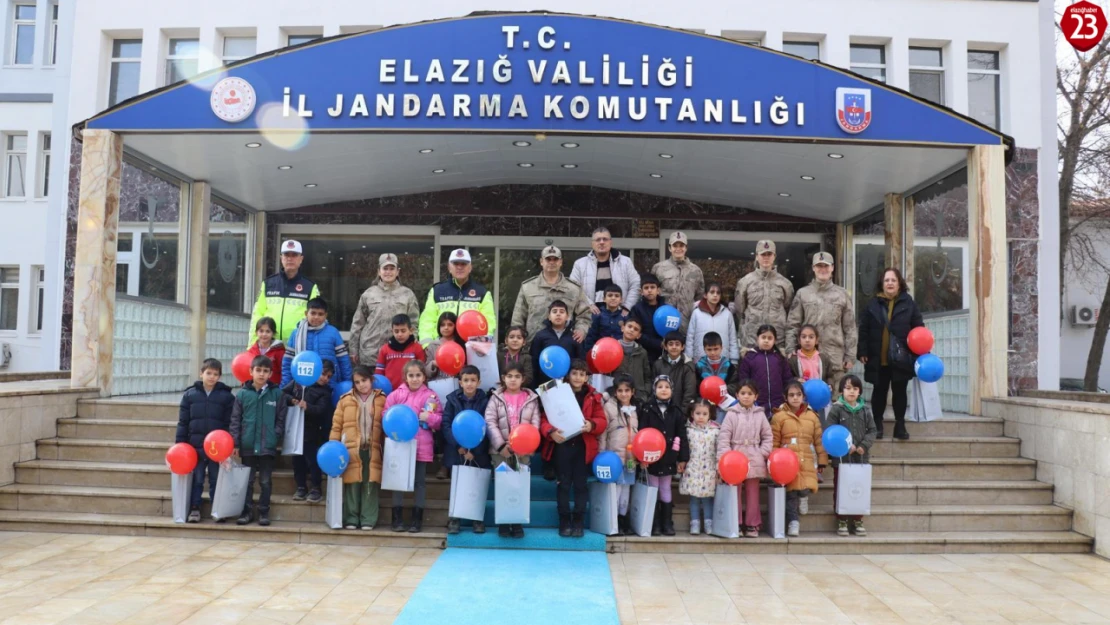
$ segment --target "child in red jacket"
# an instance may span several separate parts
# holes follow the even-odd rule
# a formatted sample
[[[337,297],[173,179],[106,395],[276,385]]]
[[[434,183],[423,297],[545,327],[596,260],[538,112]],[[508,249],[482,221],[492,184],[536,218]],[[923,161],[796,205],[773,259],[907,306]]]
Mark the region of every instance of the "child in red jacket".
[[[269,317],[262,317],[257,321],[255,326],[256,342],[251,345],[247,352],[253,357],[258,356],[266,356],[279,365],[275,367],[269,381],[274,385],[280,385],[282,376],[280,364],[283,360],[286,349],[282,342],[277,339],[276,321]]]
[[[580,359],[574,359],[565,380],[570,385],[585,418],[585,425],[581,433],[568,439],[548,422],[546,415],[541,417],[541,434],[554,443],[545,450],[545,462],[551,461],[553,456],[557,477],[557,504],[560,521],[559,535],[563,537],[584,537],[584,518],[589,501],[587,482],[591,464],[599,449],[598,437],[606,429],[607,421],[604,411],[602,396],[587,383],[590,375],[586,362]],[[573,485],[575,504],[573,518],[570,509],[570,493]]]
[[[406,381],[403,371],[406,364],[414,359],[424,362],[426,358],[424,349],[416,340],[413,332],[411,319],[406,314],[397,314],[391,321],[393,337],[385,344],[380,349],[374,373],[384,375],[390,382],[393,389],[399,389]]]

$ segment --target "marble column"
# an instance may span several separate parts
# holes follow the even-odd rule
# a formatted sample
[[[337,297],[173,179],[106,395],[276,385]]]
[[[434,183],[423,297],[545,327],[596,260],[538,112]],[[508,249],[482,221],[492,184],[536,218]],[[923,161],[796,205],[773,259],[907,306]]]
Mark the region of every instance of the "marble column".
[[[75,388],[98,387],[102,396],[111,396],[112,373],[117,241],[123,148],[122,137],[110,131],[85,129],[83,133],[74,274],[71,386]]]
[[[850,289],[850,285],[846,284],[845,276],[848,270],[852,252],[851,248],[852,232],[853,228],[852,224],[837,223],[835,227],[835,247],[836,263],[834,267],[834,281],[840,285]]]
[[[199,372],[201,364],[206,356],[207,337],[206,332],[208,260],[209,242],[209,226],[211,207],[211,188],[209,183],[198,181],[191,185],[188,215],[188,230],[189,234],[186,259],[188,280],[186,298],[190,319],[190,372]]]
[[[968,197],[971,273],[970,334],[970,413],[981,416],[981,399],[1007,396],[1008,354],[1008,307],[1006,205],[1004,146],[977,146],[968,152]]]
[[[904,229],[904,222],[903,199],[901,194],[889,193],[884,196],[884,218],[885,262],[887,267],[894,267],[903,271]]]
[[[912,196],[904,199],[904,238],[903,245],[904,249],[903,256],[904,260],[903,275],[912,296],[914,292],[915,235],[914,237],[915,211],[915,200]]]

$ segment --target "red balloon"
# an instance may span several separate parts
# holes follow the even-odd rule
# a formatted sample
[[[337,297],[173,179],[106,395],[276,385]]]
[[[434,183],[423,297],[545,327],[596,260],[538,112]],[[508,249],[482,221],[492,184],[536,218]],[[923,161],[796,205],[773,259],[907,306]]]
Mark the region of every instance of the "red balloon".
[[[600,374],[600,371],[598,371],[592,357],[592,350],[589,352],[587,352],[585,358],[587,365],[588,370],[590,374]]]
[[[728,390],[725,381],[718,376],[710,376],[701,381],[699,388],[700,396],[704,399],[714,404],[719,404],[728,397]]]
[[[172,473],[179,475],[183,475],[191,473],[194,469],[197,463],[198,458],[195,448],[191,445],[187,443],[177,443],[168,450],[165,457],[167,463]]]
[[[243,352],[234,357],[231,364],[233,376],[241,383],[245,383],[252,378],[251,371],[251,364],[253,357],[249,352]]]
[[[735,450],[731,450],[722,455],[718,462],[718,471],[722,479],[729,485],[737,485],[741,483],[746,479],[749,469],[749,461],[743,453]]]
[[[606,337],[597,341],[589,353],[599,373],[608,374],[617,369],[620,365],[623,359],[623,349],[618,340],[610,337]]]
[[[458,318],[456,325],[456,331],[461,338],[465,341],[476,336],[485,336],[489,334],[489,325],[484,315],[476,310],[466,310]]]
[[[639,431],[633,439],[632,449],[634,457],[645,465],[649,465],[660,460],[664,455],[666,447],[666,443],[665,438],[659,430],[654,428],[644,428]]]
[[[231,456],[234,448],[234,442],[229,432],[225,430],[214,430],[205,437],[204,444],[204,450],[206,455],[212,460],[216,462],[222,462]]]
[[[780,485],[785,485],[794,481],[799,473],[800,467],[799,459],[797,455],[793,450],[785,448],[780,448],[772,451],[768,459],[768,467],[771,479],[776,483]]]
[[[918,355],[923,355],[932,351],[935,341],[935,339],[931,331],[926,327],[922,326],[917,328],[912,329],[908,335],[907,342],[908,346],[912,352]]]
[[[533,453],[538,449],[540,442],[540,434],[537,428],[533,425],[529,423],[521,423],[511,431],[509,439],[509,445],[513,452],[519,455],[528,455]]]
[[[436,353],[435,362],[438,368],[449,376],[456,376],[466,363],[466,358],[465,349],[460,345],[453,341],[447,341],[440,345]]]

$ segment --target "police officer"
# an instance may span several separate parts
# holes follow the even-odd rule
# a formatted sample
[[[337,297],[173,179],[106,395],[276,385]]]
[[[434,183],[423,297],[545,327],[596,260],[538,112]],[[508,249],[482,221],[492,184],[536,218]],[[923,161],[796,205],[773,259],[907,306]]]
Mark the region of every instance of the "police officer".
[[[304,257],[301,242],[294,240],[286,240],[281,245],[281,257],[282,271],[266,278],[261,284],[257,301],[253,309],[251,318],[249,344],[254,342],[254,330],[256,322],[263,317],[270,317],[275,320],[277,327],[277,340],[286,341],[299,322],[305,318],[308,301],[322,296],[315,283],[299,274]]]
[[[459,248],[451,252],[448,264],[451,278],[435,284],[429,292],[425,306],[419,320],[418,336],[421,344],[425,345],[438,338],[438,319],[443,312],[451,312],[458,315],[468,310],[475,309],[482,313],[487,321],[490,334],[496,334],[497,319],[493,304],[492,295],[484,285],[470,280],[470,275],[472,270],[471,257],[466,249]]]
[[[563,262],[561,250],[553,245],[549,245],[541,251],[540,265],[542,269],[541,274],[522,282],[513,310],[511,325],[516,326],[521,325],[525,327],[529,339],[543,328],[550,304],[557,299],[567,303],[574,320],[573,338],[579,343],[583,342],[589,329],[591,321],[590,303],[585,297],[581,286],[563,275],[561,269]]]

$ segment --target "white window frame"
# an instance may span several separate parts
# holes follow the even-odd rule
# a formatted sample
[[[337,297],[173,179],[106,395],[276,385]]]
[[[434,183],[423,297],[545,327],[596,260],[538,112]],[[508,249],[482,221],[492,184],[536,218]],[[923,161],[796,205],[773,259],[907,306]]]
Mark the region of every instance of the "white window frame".
[[[323,33],[306,33],[292,32],[285,34],[285,47],[288,47],[296,45],[301,45],[308,42],[318,40],[323,38]],[[296,38],[309,38],[304,41],[293,43],[290,40]]]
[[[858,74],[855,69],[878,69],[882,70],[883,76],[882,83],[889,84],[889,69],[887,49],[887,44],[865,43],[851,43],[849,53],[849,70]],[[881,51],[882,63],[864,63],[851,61],[851,48],[859,48],[878,49]],[[875,79],[869,76],[864,76],[867,78]]]
[[[0,197],[9,198],[27,198],[27,177],[28,161],[26,143],[28,139],[27,133],[18,132],[0,134],[0,149],[3,155],[3,160],[0,166]],[[14,195],[9,187],[10,171],[17,155],[23,155],[20,174],[22,190],[22,194]],[[8,147],[14,137],[23,137],[25,141],[25,146],[23,150],[16,150]]]
[[[50,12],[50,27],[48,33],[48,38],[46,52],[46,66],[55,66],[57,62],[57,53],[59,20],[59,7],[58,0],[54,0],[49,4]]]
[[[39,162],[36,190],[37,197],[42,198],[47,198],[49,190],[52,140],[52,135],[48,132],[44,132],[39,135]]]
[[[19,328],[19,316],[20,278],[22,274],[20,265],[2,265],[0,270],[14,269],[17,273],[16,278],[14,282],[2,282],[3,278],[1,270],[0,273],[0,302],[2,302],[2,295],[4,291],[15,290],[16,326],[13,328],[0,328],[0,335],[5,335],[9,336],[18,334]],[[0,314],[1,319],[3,314]]]
[[[123,98],[115,102],[112,101],[113,88],[112,81],[112,68],[118,64],[133,63],[138,66],[141,73],[141,51],[144,43],[142,38],[128,37],[112,39],[109,43],[109,52],[112,56],[110,57],[108,77],[109,83],[107,98],[107,105],[112,106],[138,94],[142,86],[137,86],[136,93]],[[140,57],[115,57],[115,43],[124,41],[129,42],[139,42],[140,51]]]
[[[225,35],[221,43],[221,60],[225,65],[231,63],[250,57],[257,53],[257,37],[254,35]],[[254,54],[246,56],[227,55],[226,47],[228,40],[245,40],[250,38],[254,43]]]
[[[909,46],[911,52],[916,49],[934,51],[940,54],[940,66],[929,66],[909,65],[909,72],[911,76],[915,73],[922,74],[931,74],[939,76],[940,80],[940,101],[936,103],[942,106],[946,105],[947,100],[947,96],[945,88],[945,52],[943,46]]]
[[[28,318],[28,335],[41,335],[45,320],[39,317],[44,314],[45,308],[45,267],[42,265],[31,265],[30,304],[30,314]]]
[[[782,48],[783,53],[791,54],[786,50],[787,46],[794,45],[817,46],[817,55],[815,59],[809,59],[806,57],[800,57],[808,60],[821,60],[822,47],[820,41],[803,40],[795,39],[793,40],[789,40],[783,41]]]
[[[193,74],[181,77],[184,80],[188,80],[200,73],[200,41],[198,37],[186,36],[169,38],[167,42],[167,53],[165,58],[164,71],[164,85],[168,85],[178,81],[172,79],[174,63],[180,61],[192,61],[196,62],[196,70]],[[173,48],[175,42],[194,42],[196,45],[196,55],[174,54],[170,52]]]
[[[995,98],[996,120],[995,129],[1001,131],[1003,118],[1002,107],[1002,54],[1000,50],[978,49],[973,49],[969,48],[967,51],[969,57],[964,60],[968,65],[967,72],[969,84],[973,75],[993,75],[998,77],[994,96]],[[974,69],[970,67],[970,55],[974,53],[981,53],[992,54],[995,56],[997,69],[992,70]],[[967,110],[971,112],[971,91],[969,86],[968,90],[968,106]]]
[[[967,310],[970,305],[970,248],[968,239],[960,237],[944,237],[941,241],[941,247],[948,248],[957,248],[961,250],[962,265],[964,269],[961,278],[961,291],[962,305],[961,310]],[[845,275],[856,275],[855,261],[856,257],[856,246],[871,245],[886,246],[885,237],[878,235],[853,235],[852,242],[851,264],[845,267],[851,272]],[[917,250],[937,249],[936,239],[917,240],[916,236],[914,242],[915,258]],[[849,289],[854,302],[855,295],[855,279],[849,281],[853,287]],[[913,283],[908,286],[913,291]]]
[[[16,2],[11,5],[11,22],[9,30],[9,44],[5,60],[7,65],[15,67],[28,67],[34,65],[34,45],[32,45],[32,58],[28,63],[18,63],[16,57],[19,40],[18,34],[20,26],[31,26],[31,32],[32,44],[36,36],[38,11],[35,2]],[[30,19],[18,19],[18,12],[20,7],[30,7],[35,10],[35,16]]]

